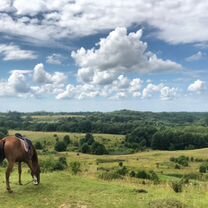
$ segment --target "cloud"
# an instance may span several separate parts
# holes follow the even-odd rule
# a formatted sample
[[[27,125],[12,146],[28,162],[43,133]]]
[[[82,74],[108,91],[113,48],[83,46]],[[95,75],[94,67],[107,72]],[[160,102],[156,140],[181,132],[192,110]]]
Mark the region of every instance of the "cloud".
[[[67,79],[67,75],[61,72],[58,72],[50,73],[45,70],[44,65],[40,63],[35,66],[33,70],[14,70],[10,71],[10,75],[7,80],[0,80],[0,96],[9,97],[7,96],[20,97],[42,97],[47,96],[56,95],[62,92],[65,86],[65,83]]]
[[[189,85],[187,90],[190,92],[193,92],[200,93],[206,89],[206,83],[205,82],[198,79],[199,80],[194,81],[193,83]]]
[[[83,82],[89,83],[100,84],[108,84],[112,82],[120,73],[125,73],[125,74],[134,72],[143,73],[148,73],[160,71],[176,71],[182,69],[181,65],[169,60],[164,60],[160,59],[154,54],[148,51],[147,50],[147,44],[141,40],[142,34],[142,30],[137,30],[139,31],[127,34],[127,29],[123,27],[117,27],[114,31],[110,32],[106,38],[103,38],[96,44],[97,48],[93,48],[86,50],[85,48],[81,48],[75,52],[76,51],[72,51],[71,55],[74,60],[79,67],[77,75],[79,80]]]
[[[186,1],[180,0],[173,1],[165,0],[138,0],[125,2],[121,0],[113,1],[100,1],[88,0],[82,1],[60,0],[33,0],[29,4],[27,0],[1,0],[0,7],[1,14],[0,15],[0,32],[12,36],[17,36],[29,42],[36,43],[56,42],[58,40],[69,39],[77,37],[82,37],[99,33],[103,31],[111,30],[118,26],[129,27],[133,25],[147,25],[154,29],[153,36],[172,44],[189,43],[206,43],[208,40],[208,31],[206,19],[208,18],[207,10],[208,2],[204,1],[198,1],[190,0]],[[21,21],[24,16],[28,18],[27,22]]]
[[[35,83],[42,84],[52,83],[57,84],[61,84],[65,82],[67,78],[67,77],[64,73],[60,72],[56,72],[52,74],[48,73],[45,69],[43,64],[41,63],[37,64],[34,68],[33,73],[33,80]]]
[[[64,57],[60,54],[53,53],[52,55],[48,56],[47,55],[46,62],[47,63],[55,65],[61,65],[63,61]]]
[[[197,53],[190,56],[185,59],[188,63],[189,62],[198,61],[203,59],[206,58],[206,53],[204,53],[200,51],[197,52]]]
[[[171,100],[177,96],[177,93],[178,89],[173,87],[172,88],[168,86],[166,86],[162,83],[161,83],[157,85],[150,83],[143,89],[142,93],[142,97],[143,99],[148,98],[152,98],[154,95],[159,94],[160,94],[160,99],[163,100]]]
[[[19,46],[12,44],[0,44],[0,54],[3,58],[4,61],[19,60],[28,60],[37,59],[37,57],[38,57],[36,53],[30,50],[24,50],[19,47]]]

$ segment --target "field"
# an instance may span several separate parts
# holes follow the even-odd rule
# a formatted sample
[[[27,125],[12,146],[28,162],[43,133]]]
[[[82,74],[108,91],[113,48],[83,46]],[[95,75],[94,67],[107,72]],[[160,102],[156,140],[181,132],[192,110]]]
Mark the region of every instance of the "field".
[[[22,177],[24,186],[17,185],[17,168],[15,168],[11,178],[11,183],[14,193],[8,194],[5,189],[5,181],[4,177],[5,167],[0,169],[1,182],[0,185],[1,189],[0,194],[1,208],[12,207],[36,207],[40,208],[45,207],[74,208],[104,208],[108,207],[117,208],[133,208],[137,207],[146,208],[169,208],[177,207],[204,208],[208,207],[208,197],[207,174],[199,174],[199,167],[202,162],[208,160],[207,149],[180,151],[152,151],[126,155],[109,155],[99,156],[84,154],[78,154],[75,152],[69,152],[57,153],[52,150],[52,145],[55,143],[54,134],[57,134],[60,138],[67,133],[50,133],[21,131],[21,133],[29,137],[34,141],[46,140],[51,149],[48,153],[39,152],[40,162],[50,158],[66,157],[68,164],[74,161],[81,163],[81,171],[76,175],[72,174],[70,166],[64,171],[47,172],[41,173],[41,185],[35,186],[30,182],[31,178],[27,167],[24,167],[23,175]],[[155,184],[150,180],[134,178],[127,175],[117,179],[111,180],[105,180],[98,177],[106,170],[112,170],[118,167],[120,162],[130,170],[142,170],[149,171],[153,170],[159,177],[161,183]],[[170,161],[170,157],[178,157],[182,155],[192,158],[188,166],[180,169],[175,169],[175,163]],[[181,193],[175,193],[170,185],[172,181],[176,181],[185,176],[191,176],[189,182],[185,184]],[[110,145],[114,145],[115,139],[117,139],[117,143],[122,141],[123,136],[96,134],[95,139],[106,138],[110,140]],[[70,134],[70,138],[79,140],[84,134]],[[14,131],[10,131],[9,134],[14,134]]]

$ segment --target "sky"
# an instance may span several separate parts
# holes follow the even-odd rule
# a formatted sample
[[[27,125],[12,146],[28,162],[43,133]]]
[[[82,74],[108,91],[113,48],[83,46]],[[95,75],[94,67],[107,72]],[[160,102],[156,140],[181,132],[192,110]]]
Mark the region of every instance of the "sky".
[[[97,1],[91,0],[0,0],[0,112],[15,111],[27,112],[38,111],[71,112],[88,111],[111,111],[123,109],[160,112],[165,111],[208,111],[208,90],[207,86],[208,80],[208,2],[201,0],[174,0],[131,0],[127,1],[119,0],[101,0]]]

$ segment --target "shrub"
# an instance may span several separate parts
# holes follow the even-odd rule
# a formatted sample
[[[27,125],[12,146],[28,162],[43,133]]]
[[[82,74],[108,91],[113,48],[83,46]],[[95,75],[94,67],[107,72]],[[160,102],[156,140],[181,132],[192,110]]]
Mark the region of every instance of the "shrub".
[[[57,141],[55,145],[54,149],[59,152],[66,151],[67,147],[65,143],[61,141]]]
[[[208,163],[202,163],[199,168],[199,172],[202,173],[206,173],[208,170]]]
[[[66,145],[67,147],[69,145],[71,141],[70,142],[70,138],[69,135],[65,135],[63,139],[63,141]]]
[[[82,144],[82,146],[80,148],[80,152],[85,153],[90,153],[91,151],[91,150],[90,146],[86,143]]]
[[[80,169],[81,165],[80,162],[76,161],[74,161],[70,163],[70,167],[73,174],[75,175],[82,170]]]
[[[120,175],[115,171],[108,171],[110,172],[105,172],[101,173],[98,177],[104,180],[109,180],[120,179],[123,177]]]
[[[41,142],[37,141],[34,146],[35,146],[36,149],[42,150],[43,148],[43,146]]]
[[[127,167],[123,166],[123,167],[117,169],[116,172],[117,173],[120,175],[125,176],[128,172],[128,171]]]
[[[145,179],[150,179],[150,175],[144,170],[139,170],[136,174],[137,179],[138,178]]]
[[[183,180],[178,180],[180,181],[175,181],[171,183],[171,188],[177,193],[178,193],[182,192],[183,184]]]
[[[177,157],[178,158],[171,157],[170,160],[171,161],[179,164],[186,167],[188,166],[189,158],[190,157],[182,156],[184,155]]]
[[[89,133],[87,133],[84,138],[83,137],[80,141],[80,145],[84,144],[85,143],[89,144],[87,145],[92,145],[95,141],[93,135]]]
[[[136,175],[135,171],[132,170],[129,175],[131,177],[136,177]]]
[[[91,153],[93,154],[100,155],[107,154],[108,153],[104,145],[97,142],[94,142],[91,147]]]
[[[57,160],[58,159],[53,160],[55,159],[51,157],[49,158],[48,158],[40,162],[41,166],[42,173],[43,172],[50,172],[60,170],[64,170],[66,169],[68,165],[67,164],[66,158],[65,157],[61,157]]]

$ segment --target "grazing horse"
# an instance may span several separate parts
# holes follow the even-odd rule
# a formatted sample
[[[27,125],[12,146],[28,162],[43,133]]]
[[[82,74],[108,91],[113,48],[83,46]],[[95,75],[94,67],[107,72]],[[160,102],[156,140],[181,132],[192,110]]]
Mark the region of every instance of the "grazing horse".
[[[21,178],[21,173],[22,171],[21,166],[21,162],[25,162],[29,167],[31,171],[31,174],[33,178],[35,186],[36,184],[37,186],[40,182],[40,166],[39,168],[37,153],[33,145],[31,145],[31,147],[29,151],[26,150],[25,147],[24,141],[15,136],[9,136],[0,140],[0,163],[6,158],[8,162],[8,166],[6,172],[6,187],[8,191],[8,192],[12,192],[11,188],[10,187],[9,178],[12,171],[13,167],[16,162],[18,163],[19,183],[21,185],[22,185]]]

